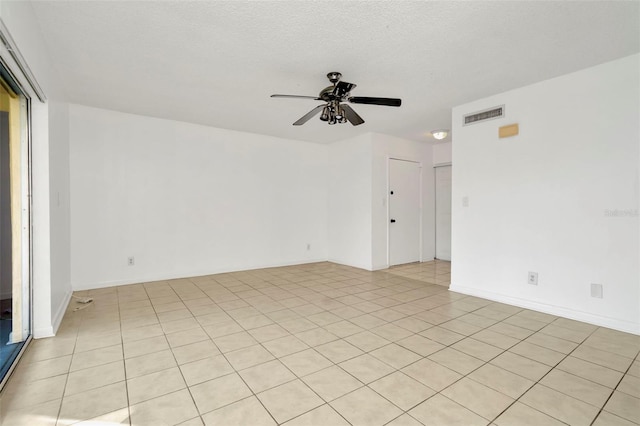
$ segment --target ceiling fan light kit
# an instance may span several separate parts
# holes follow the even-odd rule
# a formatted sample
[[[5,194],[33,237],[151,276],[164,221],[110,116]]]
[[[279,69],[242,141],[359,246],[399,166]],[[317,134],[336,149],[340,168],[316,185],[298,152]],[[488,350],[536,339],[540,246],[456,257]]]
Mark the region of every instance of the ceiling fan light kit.
[[[349,122],[354,126],[362,124],[365,122],[347,103],[389,106],[399,107],[402,99],[394,98],[364,97],[353,97],[349,96],[351,91],[356,87],[356,84],[341,81],[342,74],[338,72],[331,72],[326,75],[332,85],[325,88],[320,92],[318,97],[297,95],[272,94],[271,97],[278,98],[294,98],[309,99],[326,102],[325,104],[317,106],[292,124],[298,126],[303,124],[319,113],[321,113],[320,120],[326,122],[330,125]]]

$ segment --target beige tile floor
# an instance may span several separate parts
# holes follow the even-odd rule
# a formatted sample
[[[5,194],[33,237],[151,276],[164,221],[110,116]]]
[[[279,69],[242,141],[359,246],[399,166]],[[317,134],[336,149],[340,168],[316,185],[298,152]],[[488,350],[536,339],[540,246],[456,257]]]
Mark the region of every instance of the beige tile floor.
[[[404,265],[394,266],[386,271],[391,274],[404,277],[415,280],[428,282],[432,284],[436,284],[448,287],[451,281],[451,263],[447,261],[436,260],[431,262],[413,263]]]
[[[72,311],[78,304],[72,302],[56,337],[33,341],[1,396],[0,413],[1,425],[251,425],[488,425],[628,425],[640,423],[640,338],[636,336],[448,291],[449,263],[428,261],[374,273],[329,263],[320,263],[131,285],[84,292],[96,301],[84,310]]]

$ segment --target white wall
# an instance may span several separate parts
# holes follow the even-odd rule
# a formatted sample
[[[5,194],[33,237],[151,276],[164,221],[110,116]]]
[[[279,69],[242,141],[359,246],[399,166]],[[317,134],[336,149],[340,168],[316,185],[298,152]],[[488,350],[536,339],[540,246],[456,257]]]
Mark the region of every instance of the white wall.
[[[70,105],[71,159],[71,276],[74,289],[80,289],[253,268],[327,260],[327,148],[321,145],[225,130],[80,106]],[[135,256],[135,266],[127,266],[128,256]]]
[[[387,200],[388,158],[409,159],[427,165],[423,174],[423,259],[433,259],[433,180],[430,146],[383,135],[368,134],[326,146],[266,137],[73,105],[70,109],[71,169],[71,279],[74,289],[81,289],[268,266],[328,260],[370,270],[387,267]],[[135,266],[127,266],[128,256],[135,256]]]
[[[387,267],[388,225],[388,158],[401,158],[420,162],[423,166],[423,260],[433,260],[433,174],[431,146],[383,135],[369,134],[327,145],[285,140],[121,113],[77,105],[70,105],[71,208],[71,279],[74,290],[243,269],[327,260],[370,270]],[[127,266],[128,256],[135,257],[135,266]]]
[[[329,159],[328,174],[328,218],[329,260],[333,262],[370,270],[372,269],[372,211],[371,207],[372,187],[372,143],[370,134],[365,134],[357,137],[333,143],[328,146]]]
[[[56,139],[56,147],[65,146],[64,131],[53,130],[54,134],[50,134],[50,123],[53,128],[64,129],[64,114],[49,113],[49,103],[42,103],[31,93],[32,100],[31,111],[32,204],[32,226],[33,256],[32,260],[33,314],[33,333],[36,338],[54,335],[70,295],[70,283],[58,278],[65,276],[62,272],[68,260],[68,245],[64,240],[64,227],[68,218],[63,211],[54,217],[50,217],[50,176],[62,176],[66,165],[64,155],[53,154],[50,158],[50,139]],[[30,2],[11,2],[1,1],[0,6],[0,16],[7,27],[30,68],[49,99],[64,101],[64,92],[44,44]],[[54,260],[51,259],[52,239],[57,239],[53,243],[60,252]],[[58,179],[58,191],[69,193],[63,179]],[[3,54],[3,59],[11,65],[13,61],[8,54]],[[30,90],[22,76],[17,75],[26,89]],[[52,268],[56,268],[56,275],[52,277]],[[19,74],[18,68],[13,65],[12,69]]]
[[[329,261],[371,270],[388,268],[388,229],[389,225],[388,206],[389,197],[388,178],[389,159],[394,158],[419,162],[422,167],[422,261],[432,260],[434,256],[434,224],[433,219],[434,187],[431,146],[382,134],[370,133],[358,137],[334,143],[329,146]]]
[[[454,159],[453,182],[452,290],[510,303],[635,333],[640,332],[639,178],[640,56],[635,55],[453,108]],[[461,127],[461,115],[501,104],[506,106],[506,118]],[[520,135],[498,140],[498,126],[519,123]],[[604,298],[590,298],[590,283],[601,283],[604,287]],[[535,286],[527,284],[527,271],[539,272],[539,284]],[[623,216],[608,216],[607,211],[621,211]],[[462,197],[468,197],[469,207],[462,207]]]
[[[432,146],[433,158],[433,165],[452,164],[452,142],[447,142],[441,143],[437,142]]]
[[[58,326],[64,315],[71,293],[70,246],[70,181],[69,122],[69,104],[50,100],[48,107],[49,117],[49,173],[50,197],[49,201],[50,221],[51,282],[51,308],[54,331]]]
[[[421,261],[430,261],[434,259],[435,252],[434,197],[434,176],[432,154],[432,148],[428,144],[416,142],[381,134],[372,134],[373,149],[372,164],[373,169],[372,180],[372,270],[384,269],[389,267],[388,257],[389,223],[388,207],[389,197],[389,159],[398,159],[412,161],[420,163],[422,180],[421,185],[422,208],[421,239],[422,244],[421,255]]]

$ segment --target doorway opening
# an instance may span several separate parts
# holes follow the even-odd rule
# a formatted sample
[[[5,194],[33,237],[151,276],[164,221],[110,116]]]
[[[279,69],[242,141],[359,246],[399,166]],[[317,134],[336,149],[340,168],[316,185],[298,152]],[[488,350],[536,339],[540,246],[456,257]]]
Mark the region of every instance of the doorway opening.
[[[443,216],[448,213],[448,222],[443,220],[445,225],[440,231],[441,242],[436,241],[436,247],[440,247],[440,252],[436,252],[436,259],[423,261],[422,256],[422,219],[422,198],[421,177],[422,170],[419,163],[394,159],[389,159],[389,266],[388,273],[431,284],[450,287],[451,255],[451,165],[447,164],[444,177],[448,171],[448,179],[441,179],[439,195],[436,187],[436,206],[439,198]],[[446,203],[448,193],[448,211]]]

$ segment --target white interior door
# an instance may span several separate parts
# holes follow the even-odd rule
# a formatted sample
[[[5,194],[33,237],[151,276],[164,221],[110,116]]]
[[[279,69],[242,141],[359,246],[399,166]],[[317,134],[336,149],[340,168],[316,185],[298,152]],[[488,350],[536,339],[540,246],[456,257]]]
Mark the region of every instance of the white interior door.
[[[415,162],[390,159],[389,165],[389,214],[389,262],[390,266],[420,261],[421,208],[420,207],[420,164]]]
[[[435,181],[436,189],[435,193],[436,211],[436,259],[451,261],[451,204],[452,170],[452,166],[435,167]]]

